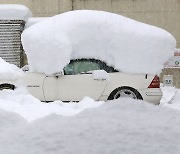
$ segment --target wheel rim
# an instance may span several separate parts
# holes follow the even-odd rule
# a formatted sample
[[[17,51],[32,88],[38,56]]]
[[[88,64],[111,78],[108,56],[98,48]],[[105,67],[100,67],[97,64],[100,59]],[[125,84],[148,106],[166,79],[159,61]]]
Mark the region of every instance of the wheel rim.
[[[120,90],[115,94],[114,99],[117,99],[121,97],[127,97],[135,99],[137,99],[136,93],[135,95],[131,90],[125,89],[121,89],[123,90]]]

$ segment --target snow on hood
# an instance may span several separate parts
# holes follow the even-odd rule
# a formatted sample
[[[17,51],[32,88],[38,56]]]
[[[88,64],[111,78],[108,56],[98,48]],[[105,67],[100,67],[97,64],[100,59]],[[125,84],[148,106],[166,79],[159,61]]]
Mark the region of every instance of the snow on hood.
[[[17,4],[3,4],[1,5],[0,6],[0,20],[22,20],[27,21],[29,17],[32,17],[32,13],[31,12],[26,6]]]
[[[56,73],[62,70],[64,66],[70,62],[70,59],[83,58],[95,58],[103,61],[116,68],[117,70],[128,73],[149,74],[156,74],[160,73],[164,63],[173,55],[176,46],[176,42],[173,36],[169,33],[162,29],[129,19],[120,15],[101,11],[80,10],[78,11],[72,11],[55,16],[34,25],[26,29],[22,35],[22,42],[28,58],[30,70],[50,74]]]
[[[0,59],[0,80],[13,80],[17,79],[21,76],[23,75],[23,71],[15,65],[14,64],[10,64],[6,62],[6,61],[1,58]]]

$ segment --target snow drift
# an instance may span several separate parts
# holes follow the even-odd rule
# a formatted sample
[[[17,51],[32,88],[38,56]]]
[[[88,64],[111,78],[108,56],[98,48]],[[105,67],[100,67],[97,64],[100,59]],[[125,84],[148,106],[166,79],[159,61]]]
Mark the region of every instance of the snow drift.
[[[45,117],[52,114],[55,114],[63,116],[72,116],[77,114],[88,108],[95,108],[100,106],[105,103],[101,101],[97,102],[90,98],[86,97],[78,103],[73,102],[65,103],[64,103],[60,101],[59,100],[51,103],[45,103],[40,101],[28,93],[28,92],[24,87],[20,86],[13,91],[14,90],[6,90],[0,91],[0,109],[2,109],[9,112],[13,112],[18,114],[22,117],[29,122],[30,122],[37,119]]]
[[[3,4],[1,5],[0,6],[0,20],[22,20],[27,21],[29,17],[32,17],[32,13],[31,12],[26,6],[17,4]]]
[[[23,75],[23,71],[15,65],[7,63],[6,61],[1,58],[0,59],[0,80],[6,80],[4,81],[9,80],[15,80],[19,78],[19,77]]]
[[[25,50],[28,57],[29,65],[31,71],[43,72],[47,74],[52,74],[61,71],[65,65],[69,63],[70,59],[83,58],[95,58],[104,61],[118,70],[123,72],[132,73],[155,74],[160,73],[164,63],[173,55],[176,46],[176,42],[173,36],[169,33],[162,29],[138,22],[116,14],[100,11],[81,10],[77,11],[72,11],[58,15],[38,23],[26,29],[22,35],[22,42]]]
[[[164,107],[169,107],[176,110],[180,110],[180,89],[176,89],[175,87],[161,87],[162,94],[163,94],[161,99],[160,101],[160,105]]]
[[[103,105],[97,108],[87,109],[77,115],[65,117],[60,115],[52,114],[43,118],[35,120],[35,121],[28,123],[22,118],[16,114],[4,111],[0,109],[0,123],[1,121],[0,130],[0,154],[33,154],[37,153],[44,154],[115,154],[123,153],[121,154],[179,154],[180,148],[180,138],[179,140],[180,128],[179,111],[175,111],[167,108],[163,108],[147,103],[143,101],[133,100],[129,98],[121,98],[123,99],[114,100]],[[34,113],[32,109],[32,116]]]

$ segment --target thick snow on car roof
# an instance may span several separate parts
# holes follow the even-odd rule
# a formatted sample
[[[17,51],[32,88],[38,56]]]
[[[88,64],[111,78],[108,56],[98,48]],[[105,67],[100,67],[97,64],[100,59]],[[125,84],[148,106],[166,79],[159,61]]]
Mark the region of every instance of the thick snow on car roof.
[[[62,70],[64,66],[69,63],[70,59],[83,58],[94,58],[99,59],[114,67],[118,70],[127,73],[150,74],[156,74],[160,73],[164,63],[173,55],[176,46],[176,42],[173,36],[165,30],[129,19],[120,15],[101,11],[80,10],[78,11],[72,11],[55,16],[31,26],[24,31],[22,35],[22,43],[27,55],[30,68],[31,71],[44,72],[42,73],[51,74],[56,73]]]
[[[0,6],[0,20],[22,20],[27,21],[29,17],[32,17],[32,13],[31,12],[26,6],[17,4],[3,4],[1,5]]]

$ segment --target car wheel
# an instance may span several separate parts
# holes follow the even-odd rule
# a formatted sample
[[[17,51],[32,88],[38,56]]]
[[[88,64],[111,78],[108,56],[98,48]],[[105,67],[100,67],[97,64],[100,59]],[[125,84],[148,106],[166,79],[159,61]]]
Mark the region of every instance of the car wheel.
[[[15,86],[11,84],[1,84],[0,86],[0,90],[8,89],[13,90],[15,89]]]
[[[143,99],[140,93],[135,89],[131,87],[123,86],[124,87],[120,87],[111,92],[111,93],[108,98],[108,100],[119,99],[117,98],[123,97],[127,97],[135,99],[143,100]]]

